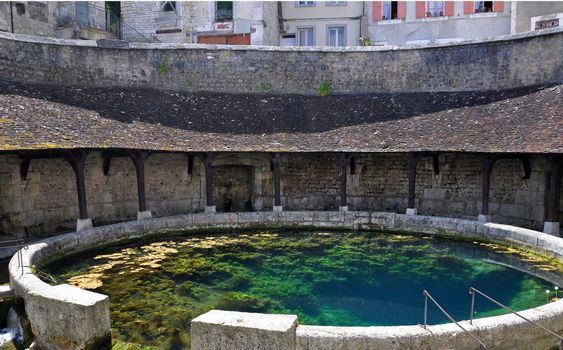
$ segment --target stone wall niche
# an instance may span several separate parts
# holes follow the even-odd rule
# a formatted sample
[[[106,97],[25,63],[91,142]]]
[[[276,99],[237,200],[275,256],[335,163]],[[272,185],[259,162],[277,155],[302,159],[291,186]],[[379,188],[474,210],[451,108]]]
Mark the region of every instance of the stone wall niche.
[[[252,166],[240,165],[222,165],[213,167],[214,179],[214,183],[213,194],[216,205],[217,211],[222,212],[246,212],[253,211],[254,194],[253,185],[254,169]]]

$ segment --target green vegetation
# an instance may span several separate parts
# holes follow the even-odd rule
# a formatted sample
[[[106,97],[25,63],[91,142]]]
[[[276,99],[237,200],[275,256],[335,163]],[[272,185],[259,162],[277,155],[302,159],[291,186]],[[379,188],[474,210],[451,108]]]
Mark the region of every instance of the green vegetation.
[[[50,81],[54,81],[58,74],[56,70],[53,68],[49,68],[46,73],[46,79]]]
[[[289,232],[264,230],[259,232],[220,233],[191,236],[172,236],[168,241],[152,242],[133,242],[95,252],[85,259],[84,255],[52,265],[46,268],[59,282],[63,281],[109,295],[115,350],[176,349],[190,348],[189,328],[193,318],[212,309],[255,312],[297,314],[301,323],[310,324],[347,326],[415,324],[421,321],[422,289],[427,289],[458,318],[466,318],[468,303],[464,298],[470,285],[493,293],[496,298],[519,310],[544,303],[546,284],[537,278],[474,257],[492,259],[497,256],[520,258],[527,257],[510,250],[510,254],[491,244],[476,245],[471,243],[402,235],[336,232],[300,232],[296,235]],[[501,314],[495,306],[484,302],[477,305],[478,316]],[[440,315],[432,312],[428,315],[433,323],[446,322]],[[548,266],[546,260],[534,259],[534,266]]]
[[[171,67],[167,60],[165,60],[158,63],[157,68],[159,73],[162,74],[168,73],[170,71]]]
[[[330,95],[332,91],[332,87],[330,81],[326,80],[324,80],[320,83],[319,88],[319,92],[320,96],[326,96]]]
[[[260,90],[264,93],[266,93],[270,91],[271,89],[271,85],[267,83],[263,82],[261,82],[260,85]]]

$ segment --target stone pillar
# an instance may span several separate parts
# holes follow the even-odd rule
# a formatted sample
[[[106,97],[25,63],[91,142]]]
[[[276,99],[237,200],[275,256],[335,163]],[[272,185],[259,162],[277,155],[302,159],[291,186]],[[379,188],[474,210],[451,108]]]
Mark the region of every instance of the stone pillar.
[[[76,230],[80,231],[92,228],[92,222],[91,218],[88,218],[86,193],[84,172],[85,162],[88,152],[86,151],[79,151],[67,154],[65,158],[71,166],[75,174],[77,191],[79,210],[79,217],[77,220],[77,226]]]
[[[281,204],[281,180],[280,159],[281,157],[279,153],[274,153],[272,160],[273,169],[274,191],[274,201],[273,212],[280,212],[284,210]]]
[[[561,169],[563,165],[563,157],[552,157],[550,160],[550,168],[548,185],[545,194],[546,198],[545,202],[547,207],[546,210],[546,220],[544,223],[544,233],[559,236],[560,232],[559,211],[561,176]]]
[[[341,153],[340,156],[340,202],[339,211],[348,212],[347,197],[347,162],[349,157],[346,153]]]
[[[489,213],[490,182],[490,178],[492,170],[497,158],[491,155],[484,155],[481,160],[482,182],[482,200],[481,211],[478,217],[478,222],[491,222],[491,216]]]
[[[416,169],[418,161],[422,155],[415,153],[410,153],[408,159],[408,166],[409,170],[408,179],[408,201],[406,213],[408,215],[417,215],[417,210],[415,207],[415,197],[416,175]]]
[[[204,167],[205,167],[206,187],[206,204],[205,213],[216,213],[216,208],[213,197],[213,171],[212,164],[215,154],[211,152],[208,152],[203,155]]]
[[[294,350],[295,346],[297,321],[297,315],[266,314],[212,310],[192,320],[191,327],[192,350],[218,350],[253,349]]]
[[[138,192],[138,198],[139,208],[137,214],[137,218],[138,220],[150,218],[153,214],[148,210],[146,208],[145,183],[145,162],[149,155],[147,152],[140,152],[136,151],[131,153],[130,156],[134,164],[136,171],[137,182]]]

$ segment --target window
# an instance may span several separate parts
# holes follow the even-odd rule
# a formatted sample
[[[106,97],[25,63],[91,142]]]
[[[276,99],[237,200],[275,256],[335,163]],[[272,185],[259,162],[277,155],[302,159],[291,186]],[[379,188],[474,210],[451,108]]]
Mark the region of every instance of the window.
[[[314,1],[296,1],[295,7],[314,7],[315,5]]]
[[[217,1],[216,4],[216,22],[225,22],[232,21],[233,19],[233,2],[231,1]]]
[[[163,1],[161,4],[160,10],[163,12],[176,12],[176,1]]]
[[[314,29],[315,28],[312,27],[308,28],[298,28],[297,31],[297,45],[300,46],[314,46]]]
[[[398,17],[398,1],[385,1],[385,6],[383,16],[382,15],[382,20],[386,20],[397,19]]]
[[[347,1],[326,1],[325,5],[328,6],[332,7],[341,6],[347,6]]]
[[[426,17],[437,17],[444,16],[444,2],[442,1],[427,1],[426,4]]]
[[[346,35],[345,26],[329,26],[327,30],[327,45],[330,46],[346,46]]]
[[[493,1],[475,1],[475,13],[493,12]]]

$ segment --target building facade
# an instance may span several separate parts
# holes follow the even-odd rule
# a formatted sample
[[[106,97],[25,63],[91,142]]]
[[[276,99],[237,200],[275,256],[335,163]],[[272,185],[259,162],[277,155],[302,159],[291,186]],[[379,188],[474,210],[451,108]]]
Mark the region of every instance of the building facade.
[[[150,2],[121,2],[121,18],[126,29],[123,33],[123,40],[136,41],[141,37],[152,37],[161,42],[220,44],[279,45],[278,4],[274,2],[251,1],[247,2],[223,1],[212,1],[208,2],[198,1],[154,1]]]
[[[364,7],[363,2],[339,1],[289,1],[281,3],[282,13],[281,46],[355,46],[360,45],[361,27],[361,23],[364,16]]]
[[[71,39],[119,39],[120,27],[119,18],[112,9],[116,7],[118,13],[119,2],[106,2],[84,1],[80,2],[68,1],[55,2],[35,1],[20,1],[14,2],[0,1],[0,31],[10,32],[18,34],[24,34]]]
[[[119,39],[132,42],[196,43],[204,44],[309,46],[405,45],[409,44],[444,43],[486,38],[559,26],[563,25],[563,2],[553,1],[520,2],[514,1],[264,1],[68,1],[50,2],[28,1],[0,1],[0,31],[70,39]]]
[[[366,3],[369,37],[375,45],[397,45],[456,42],[466,40],[494,37],[508,34],[552,27],[559,25],[556,14],[563,11],[563,3],[550,1],[542,2],[475,1],[374,1]],[[546,24],[537,28],[531,22],[534,16],[546,16]]]

